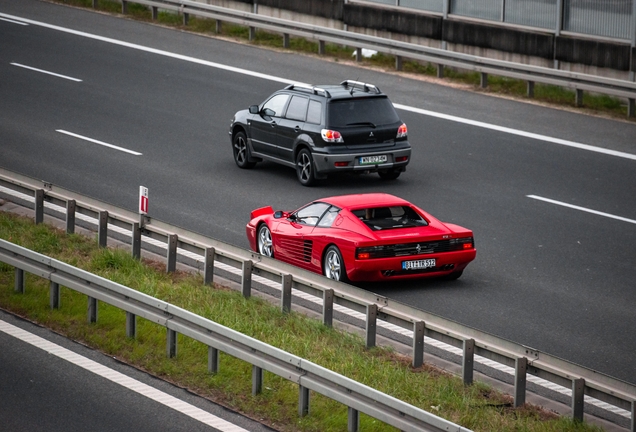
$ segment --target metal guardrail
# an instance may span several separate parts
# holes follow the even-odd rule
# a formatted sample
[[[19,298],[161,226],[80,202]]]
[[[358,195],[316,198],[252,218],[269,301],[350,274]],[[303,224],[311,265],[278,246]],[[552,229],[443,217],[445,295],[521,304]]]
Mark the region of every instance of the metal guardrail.
[[[572,418],[583,421],[586,395],[630,413],[631,422],[630,431],[636,432],[636,386],[529,347],[506,340],[361,289],[328,279],[322,276],[228,244],[146,217],[139,223],[139,215],[38,180],[0,168],[0,186],[34,196],[35,222],[43,222],[45,201],[65,207],[67,232],[73,232],[76,211],[98,219],[98,243],[105,247],[109,224],[130,230],[132,237],[132,254],[139,256],[142,235],[167,244],[167,272],[175,269],[177,247],[199,255],[203,263],[205,284],[213,281],[214,262],[221,262],[241,270],[241,288],[244,296],[250,297],[253,274],[281,284],[281,308],[289,311],[292,288],[322,299],[322,318],[325,325],[332,325],[334,303],[366,315],[366,345],[375,347],[377,320],[381,320],[412,332],[412,363],[414,367],[422,366],[425,336],[462,350],[462,377],[465,385],[473,383],[474,356],[477,355],[514,369],[514,407],[525,404],[527,375],[532,375],[571,390]]]
[[[16,291],[24,293],[24,271],[51,280],[52,298],[59,298],[59,286],[64,286],[87,295],[89,299],[90,320],[94,322],[97,318],[96,299],[117,307],[127,312],[127,334],[135,337],[136,317],[142,317],[168,329],[167,350],[169,356],[176,355],[176,332],[208,345],[214,372],[218,371],[218,351],[223,352],[253,365],[252,382],[252,393],[257,394],[262,391],[263,369],[299,385],[299,415],[306,415],[309,411],[309,390],[313,391],[346,405],[349,413],[349,431],[357,430],[358,413],[361,412],[404,431],[420,431],[439,432],[446,431],[471,432],[469,430],[306,360],[264,343],[183,309],[93,274],[6,241],[0,239],[0,261],[16,267]]]
[[[487,58],[440,49],[347,31],[329,28],[215,6],[188,0],[119,0],[122,4],[122,13],[127,13],[127,3],[136,3],[152,7],[152,18],[156,20],[158,8],[181,13],[186,24],[189,16],[193,15],[246,26],[250,28],[250,39],[254,38],[254,29],[257,28],[283,34],[285,47],[289,46],[289,35],[319,40],[319,54],[324,54],[324,42],[357,47],[359,60],[362,48],[369,49],[396,56],[396,68],[401,69],[402,57],[427,62],[438,65],[438,77],[443,77],[443,67],[453,67],[481,73],[481,87],[487,87],[488,74],[518,79],[528,82],[528,97],[534,96],[534,83],[549,84],[574,89],[576,93],[576,106],[582,105],[583,91],[589,91],[628,99],[628,117],[636,116],[636,82],[609,78]]]

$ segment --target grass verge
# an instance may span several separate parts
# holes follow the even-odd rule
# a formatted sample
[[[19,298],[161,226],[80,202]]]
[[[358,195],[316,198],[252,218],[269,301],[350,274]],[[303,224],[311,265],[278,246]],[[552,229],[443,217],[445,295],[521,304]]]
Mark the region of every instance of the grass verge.
[[[575,105],[575,91],[558,86],[536,83],[534,89],[534,98],[527,97],[526,81],[490,75],[488,79],[488,87],[484,89],[480,87],[480,73],[466,71],[445,67],[444,77],[440,82],[457,83],[470,90],[497,95],[503,95],[517,99],[542,103],[557,107],[580,110],[592,114],[604,115],[614,118],[636,122],[636,118],[627,118],[627,104],[620,99],[613,96],[584,93],[581,108]],[[156,21],[152,21],[152,16],[149,7],[129,2],[126,16],[133,19],[150,22],[216,37],[227,37],[242,43],[248,43],[274,49],[283,49],[283,39],[281,34],[260,30],[256,31],[254,39],[250,41],[248,27],[225,23],[221,27],[221,31],[217,33],[216,20],[191,16],[187,25],[183,25],[183,17],[176,13],[160,11]],[[366,59],[356,65],[382,69],[386,73],[395,73],[395,56],[379,53]],[[415,76],[437,77],[437,69],[435,65],[404,59],[403,64],[403,72]],[[324,58],[338,62],[350,62],[355,48],[327,43]],[[304,38],[291,37],[288,50],[305,54],[314,55],[318,53],[318,43]],[[113,14],[120,14],[122,10],[121,2],[110,0],[98,0],[97,10]],[[94,0],[50,0],[54,2],[92,9]]]
[[[176,305],[228,327],[306,359],[475,431],[505,431],[550,432],[601,431],[597,427],[558,416],[535,406],[527,405],[514,409],[510,397],[480,382],[465,388],[460,378],[428,365],[415,369],[410,366],[410,359],[386,348],[367,349],[362,338],[324,326],[318,321],[297,313],[283,314],[276,306],[257,298],[244,299],[240,293],[222,286],[204,287],[201,275],[182,272],[167,274],[162,263],[135,260],[124,250],[98,248],[95,240],[79,235],[67,235],[64,231],[45,225],[35,225],[31,219],[0,211],[0,238],[52,257]],[[347,428],[347,407],[316,394],[311,394],[310,414],[302,418],[297,416],[298,385],[265,372],[262,394],[251,395],[251,364],[221,353],[219,373],[210,375],[207,370],[207,346],[181,335],[178,336],[178,356],[171,359],[165,355],[166,329],[139,317],[136,340],[125,336],[125,312],[100,302],[98,323],[87,324],[86,296],[61,286],[61,308],[54,310],[49,309],[49,281],[27,274],[25,294],[14,292],[14,268],[0,262],[0,307],[31,320],[207,398],[259,420],[281,431],[341,431]],[[364,415],[360,415],[360,428],[364,431],[391,431],[395,429]]]

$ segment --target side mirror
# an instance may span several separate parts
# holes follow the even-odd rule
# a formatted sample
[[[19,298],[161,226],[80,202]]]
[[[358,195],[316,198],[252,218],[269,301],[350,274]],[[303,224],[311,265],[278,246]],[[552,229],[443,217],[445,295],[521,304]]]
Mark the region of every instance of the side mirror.
[[[285,217],[285,212],[281,211],[277,211],[275,212],[274,213],[274,218],[277,219]]]
[[[259,112],[259,110],[258,105],[251,105],[249,108],[249,113],[252,114],[258,114]]]

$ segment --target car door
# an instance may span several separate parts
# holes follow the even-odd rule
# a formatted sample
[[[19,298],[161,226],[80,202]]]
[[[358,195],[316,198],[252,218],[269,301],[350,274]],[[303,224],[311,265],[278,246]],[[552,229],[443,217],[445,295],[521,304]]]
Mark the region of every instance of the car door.
[[[258,114],[253,115],[249,125],[250,127],[250,134],[253,150],[257,153],[273,156],[277,156],[278,138],[278,124],[283,115],[285,109],[289,100],[289,94],[278,94],[273,96],[264,103],[260,109]]]
[[[290,217],[280,223],[273,231],[275,242],[275,254],[278,259],[298,266],[303,268],[310,269],[312,264],[311,261],[313,249],[313,242],[310,235],[326,210],[331,206],[321,202],[315,202],[304,207],[291,214]]]
[[[287,161],[294,161],[293,152],[295,143],[299,135],[303,133],[309,99],[308,97],[300,95],[292,95],[289,102],[284,118],[280,119],[278,126],[278,145],[277,152],[278,156]]]

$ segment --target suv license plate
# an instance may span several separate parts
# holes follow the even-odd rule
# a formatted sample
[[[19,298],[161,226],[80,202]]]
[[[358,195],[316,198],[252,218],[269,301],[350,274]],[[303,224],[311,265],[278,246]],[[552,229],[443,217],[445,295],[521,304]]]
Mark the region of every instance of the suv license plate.
[[[403,261],[402,264],[402,270],[415,270],[422,269],[431,268],[435,267],[436,263],[436,259],[423,259],[425,260]]]
[[[359,160],[360,164],[375,164],[387,162],[387,155],[378,155],[376,156],[372,156],[362,157],[361,156]]]

